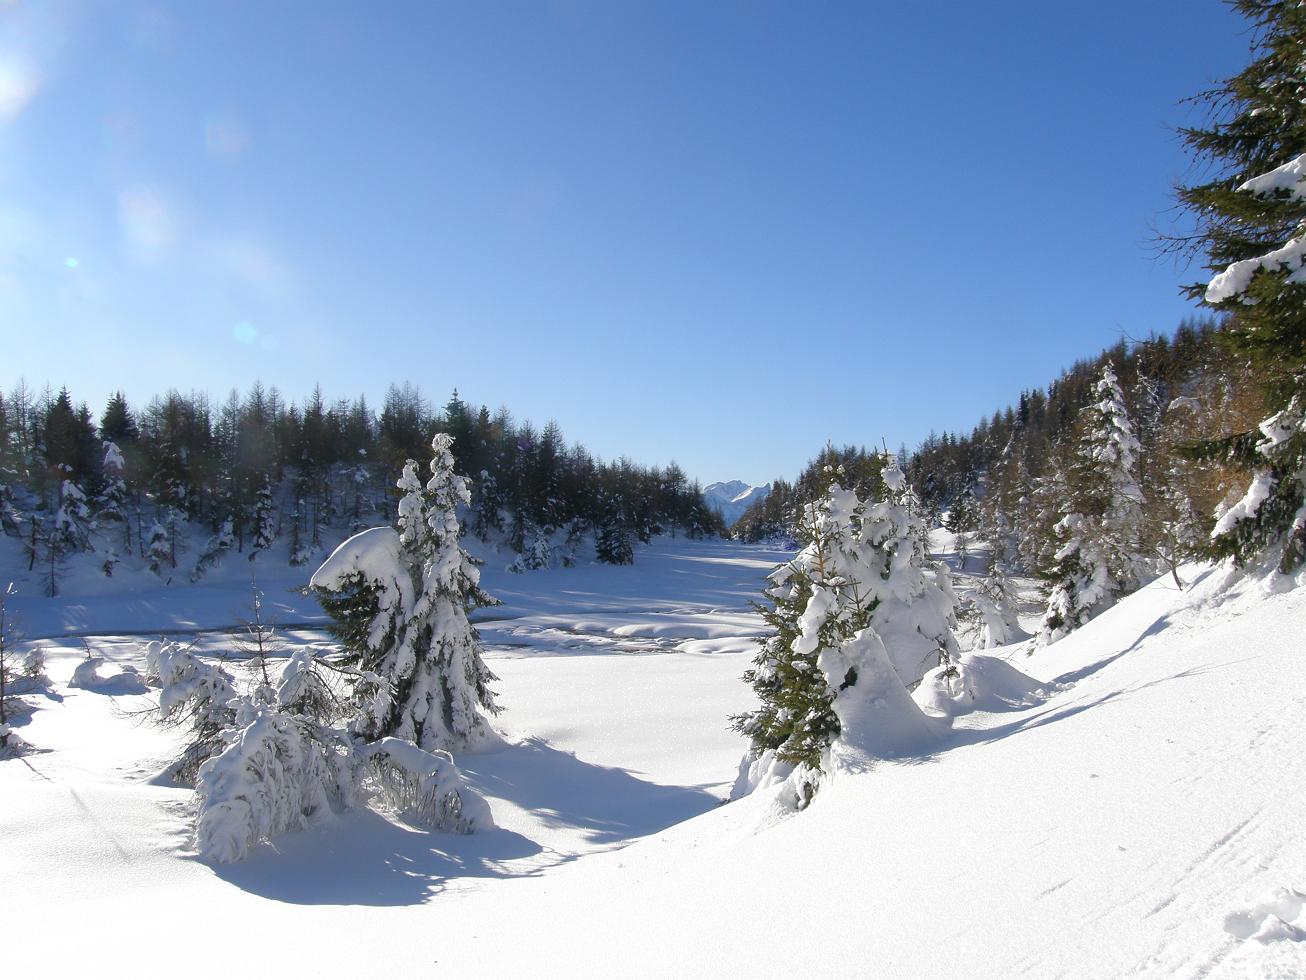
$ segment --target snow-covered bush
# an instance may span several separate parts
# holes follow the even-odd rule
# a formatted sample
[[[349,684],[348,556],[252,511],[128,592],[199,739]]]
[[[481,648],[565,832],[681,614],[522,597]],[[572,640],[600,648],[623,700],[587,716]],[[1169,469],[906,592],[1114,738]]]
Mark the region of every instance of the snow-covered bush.
[[[227,670],[206,662],[177,643],[157,640],[148,646],[146,658],[146,679],[161,687],[157,714],[160,722],[182,728],[186,733],[186,743],[180,756],[167,770],[177,782],[193,782],[201,765],[226,745],[223,735],[235,722],[238,694],[234,678]]]
[[[489,806],[482,796],[468,785],[449,754],[439,750],[428,752],[407,741],[388,737],[366,745],[361,751],[371,764],[381,797],[389,807],[430,827],[444,831],[468,834],[494,828],[494,824]]]
[[[72,688],[95,688],[101,681],[98,671],[104,664],[103,658],[88,655],[77,664],[70,679],[68,686]]]
[[[161,686],[158,714],[163,721],[187,726],[188,744],[180,759],[168,771],[176,778],[193,777],[197,797],[196,848],[205,859],[221,863],[242,860],[254,845],[306,826],[311,820],[371,801],[434,829],[468,834],[494,826],[487,802],[466,783],[448,753],[425,751],[402,739],[385,738],[369,743],[358,738],[342,725],[342,704],[326,675],[339,670],[309,648],[298,649],[283,665],[272,690],[255,675],[240,690],[232,675],[173,644],[153,644],[146,658],[152,678]]]
[[[195,844],[203,857],[223,864],[243,859],[252,845],[303,826],[314,816],[331,812],[333,805],[353,803],[353,779],[350,763],[351,746],[341,732],[316,725],[302,717],[242,700],[232,726],[221,733],[225,748],[199,766],[195,789],[199,800]]]

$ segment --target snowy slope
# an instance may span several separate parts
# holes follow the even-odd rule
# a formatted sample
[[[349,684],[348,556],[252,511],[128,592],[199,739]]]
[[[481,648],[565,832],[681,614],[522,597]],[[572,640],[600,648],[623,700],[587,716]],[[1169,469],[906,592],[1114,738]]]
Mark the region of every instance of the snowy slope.
[[[114,714],[107,694],[60,687],[22,732],[46,752],[0,765],[0,877],[0,921],[28,940],[6,951],[18,974],[103,969],[138,972],[143,955],[203,977],[292,966],[309,976],[367,975],[382,956],[388,971],[461,971],[470,975],[813,975],[932,977],[1304,976],[1306,968],[1306,840],[1305,700],[1299,680],[1306,651],[1306,589],[1268,596],[1251,587],[1225,598],[1212,571],[1186,593],[1161,580],[1060,643],[1029,657],[1013,647],[1000,651],[1049,690],[1038,702],[964,717],[932,756],[833,779],[806,813],[780,819],[763,795],[718,807],[743,745],[725,728],[724,715],[748,706],[741,674],[757,624],[743,608],[775,554],[704,543],[662,542],[633,568],[546,573],[532,597],[529,576],[490,578],[491,589],[513,585],[504,620],[486,624],[510,734],[534,736],[501,752],[459,759],[491,803],[501,830],[468,838],[418,832],[367,813],[282,839],[243,864],[214,870],[187,857],[187,792],[143,782],[166,755],[168,737]],[[81,650],[74,644],[54,649],[54,678],[66,682]],[[135,640],[91,640],[110,660],[136,657]],[[209,929],[222,923],[258,923],[258,928]]]
[[[709,508],[720,514],[727,527],[733,524],[752,504],[767,497],[770,491],[770,485],[752,486],[738,480],[710,484],[703,491],[703,497]]]

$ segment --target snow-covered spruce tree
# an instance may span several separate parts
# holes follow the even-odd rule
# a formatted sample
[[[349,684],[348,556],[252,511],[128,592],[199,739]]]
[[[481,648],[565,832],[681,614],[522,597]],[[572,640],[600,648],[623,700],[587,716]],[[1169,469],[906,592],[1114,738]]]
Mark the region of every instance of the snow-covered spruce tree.
[[[129,492],[124,478],[125,462],[119,447],[113,441],[105,441],[102,465],[104,485],[94,502],[95,522],[103,528],[115,528],[121,532],[122,547],[129,555],[132,549],[130,532],[131,524],[128,515]]]
[[[928,532],[917,496],[896,461],[891,460],[882,467],[883,499],[866,508],[862,523],[861,537],[871,564],[871,573],[864,581],[864,587],[874,606],[870,623],[882,639],[891,662],[905,686],[912,689],[932,667],[954,665],[960,650],[955,636],[957,601],[946,565],[929,560],[926,551]]]
[[[972,541],[972,534],[980,528],[980,508],[972,486],[968,485],[956,494],[944,522],[944,527],[954,534],[960,572],[966,572]]]
[[[266,477],[256,496],[253,515],[250,560],[254,560],[258,554],[269,549],[276,537],[276,511],[270,479]]]
[[[1117,378],[1108,364],[1094,388],[1094,400],[1081,411],[1079,440],[1068,481],[1070,511],[1053,527],[1057,548],[1042,571],[1048,602],[1039,637],[1042,646],[1058,640],[1145,583],[1154,568],[1143,547],[1144,513],[1143,496],[1137,477],[1139,446]]]
[[[231,518],[226,518],[216,533],[207,540],[200,555],[190,573],[189,577],[191,582],[198,582],[235,545],[234,537],[233,522]]]
[[[308,563],[312,558],[314,551],[308,530],[305,526],[307,508],[302,500],[297,500],[291,519],[291,533],[289,563],[293,566],[301,566]]]
[[[597,529],[595,547],[597,560],[605,564],[618,565],[631,565],[634,561],[632,534],[624,512],[618,508],[607,515]]]
[[[1016,591],[995,552],[990,557],[985,577],[969,597],[969,605],[977,631],[977,649],[988,649],[1027,639],[1028,635],[1021,627],[1019,622]]]
[[[549,568],[552,560],[552,548],[549,534],[545,529],[530,523],[527,530],[525,550],[509,565],[508,570],[515,573]]]
[[[4,480],[0,478],[0,533],[13,537],[21,537],[22,533],[23,517],[16,504],[12,487]]]
[[[758,710],[733,717],[734,728],[751,739],[731,796],[739,797],[760,787],[781,783],[796,809],[808,805],[822,778],[851,759],[900,753],[929,735],[930,724],[907,692],[928,670],[942,663],[956,674],[955,601],[945,570],[925,560],[923,528],[913,510],[914,497],[900,469],[890,462],[882,470],[885,499],[867,507],[854,493],[833,485],[822,503],[805,507],[800,532],[810,542],[795,559],[772,574],[767,592],[773,604],[760,610],[774,633],[764,638],[753,668],[745,676],[762,702]]]
[[[91,533],[95,527],[85,493],[72,480],[64,479],[60,486],[58,502],[54,517],[54,531],[58,538],[60,547],[66,554],[91,550]]]
[[[1181,131],[1190,149],[1215,171],[1210,181],[1180,188],[1179,197],[1195,219],[1195,233],[1180,240],[1194,241],[1206,251],[1214,278],[1189,290],[1192,297],[1230,314],[1221,338],[1254,368],[1268,413],[1257,428],[1198,444],[1193,451],[1199,458],[1235,464],[1252,473],[1244,497],[1219,514],[1207,552],[1211,557],[1232,559],[1241,568],[1265,563],[1283,573],[1295,572],[1306,560],[1306,159],[1306,9],[1294,0],[1233,0],[1232,6],[1252,23],[1255,59],[1244,70],[1200,97],[1212,110],[1209,126]]]
[[[792,778],[797,806],[806,807],[816,790],[822,756],[839,733],[839,721],[831,706],[835,694],[817,663],[822,650],[838,647],[868,623],[872,605],[863,599],[859,578],[868,567],[855,542],[864,505],[853,492],[834,485],[822,501],[804,506],[798,529],[808,543],[796,557],[773,571],[763,592],[768,603],[755,606],[771,631],[761,641],[761,648],[743,679],[752,687],[761,705],[757,709],[731,717],[732,727],[751,741],[731,797],[738,797],[759,788]]]
[[[149,570],[158,577],[163,578],[169,573],[172,552],[170,536],[164,525],[156,521],[151,527],[145,539],[146,559]]]
[[[8,612],[8,600],[17,593],[12,582],[0,591],[0,755],[12,750],[11,742],[17,744],[17,737],[11,734],[10,724],[12,700],[15,695],[15,683],[18,673],[17,657],[14,648],[13,628]]]
[[[390,736],[413,742],[422,749],[460,750],[493,738],[486,716],[499,710],[489,686],[495,678],[485,663],[479,634],[467,619],[469,611],[498,603],[480,588],[478,564],[460,547],[457,507],[469,503],[467,481],[453,472],[452,438],[441,432],[432,441],[431,479],[423,486],[417,475],[417,464],[409,459],[397,486],[404,493],[399,505],[398,531],[380,527],[359,533],[342,544],[312,576],[311,587],[335,622],[333,632],[345,647],[345,662],[361,672],[352,692],[357,711],[352,729],[367,742]]]

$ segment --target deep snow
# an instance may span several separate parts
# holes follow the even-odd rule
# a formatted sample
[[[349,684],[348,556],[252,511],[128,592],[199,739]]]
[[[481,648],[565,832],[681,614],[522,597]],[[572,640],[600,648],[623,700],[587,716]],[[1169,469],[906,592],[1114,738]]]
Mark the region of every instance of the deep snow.
[[[190,792],[149,782],[168,756],[172,737],[121,713],[143,702],[136,678],[115,671],[141,663],[140,638],[97,636],[84,641],[104,663],[83,689],[66,686],[83,655],[82,640],[45,640],[55,689],[19,731],[40,751],[0,765],[0,917],[13,976],[168,969],[206,977],[293,967],[309,975],[342,976],[438,968],[478,975],[674,974],[944,976],[1306,976],[1306,790],[1306,700],[1299,681],[1306,644],[1306,589],[1271,595],[1248,583],[1230,593],[1217,570],[1186,569],[1187,593],[1161,579],[1064,640],[1028,657],[1019,646],[990,651],[1039,681],[1044,694],[994,692],[976,712],[958,717],[930,752],[832,778],[805,813],[785,816],[764,793],[721,807],[743,747],[725,717],[750,705],[743,672],[761,624],[746,606],[781,553],[727,544],[662,540],[627,568],[590,567],[510,576],[487,568],[486,587],[506,602],[481,624],[506,711],[498,721],[514,744],[500,752],[460,756],[459,765],[490,801],[498,830],[469,837],[424,833],[365,810],[281,839],[240,864],[215,869],[188,857]],[[218,614],[241,600],[237,585],[180,589],[99,609],[75,600],[30,600],[22,610],[28,622],[149,630],[225,623]],[[295,596],[282,614],[297,624],[313,609]],[[214,654],[229,646],[223,634],[204,635],[201,649]],[[291,644],[321,641],[320,632],[290,631]]]

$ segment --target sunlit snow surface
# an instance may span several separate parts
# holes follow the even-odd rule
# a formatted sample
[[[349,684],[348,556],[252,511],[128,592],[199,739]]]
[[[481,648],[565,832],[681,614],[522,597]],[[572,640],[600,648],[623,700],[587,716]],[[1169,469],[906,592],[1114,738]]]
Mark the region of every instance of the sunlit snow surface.
[[[1215,598],[1218,573],[1187,568],[1188,592],[1163,579],[1066,639],[1030,657],[1014,647],[995,651],[1043,683],[1050,696],[960,717],[934,754],[835,778],[802,815],[782,816],[764,794],[721,807],[743,747],[726,718],[751,704],[742,674],[761,623],[748,609],[768,568],[785,554],[730,545],[664,540],[640,552],[634,568],[588,567],[511,576],[486,568],[486,586],[506,604],[480,613],[511,747],[458,762],[490,801],[499,830],[469,837],[428,834],[364,811],[282,838],[239,865],[212,869],[189,856],[190,792],[147,782],[169,756],[171,737],[123,714],[146,702],[116,666],[141,664],[140,638],[93,636],[84,641],[104,661],[88,688],[66,686],[84,652],[81,639],[45,640],[56,688],[19,730],[38,752],[0,764],[0,920],[6,924],[5,975],[139,974],[165,965],[189,976],[430,974],[451,970],[467,975],[842,975],[900,977],[1306,975],[1306,752],[1306,702],[1300,681],[1306,650],[1306,590]],[[244,600],[236,583],[89,602],[27,599],[21,610],[31,628],[147,631],[228,625]],[[312,604],[285,591],[276,593],[286,622],[312,626]],[[311,628],[288,631],[289,643],[321,642],[323,634]],[[221,654],[228,641],[214,632],[200,638],[205,653]]]

